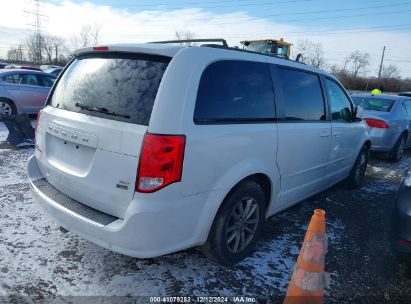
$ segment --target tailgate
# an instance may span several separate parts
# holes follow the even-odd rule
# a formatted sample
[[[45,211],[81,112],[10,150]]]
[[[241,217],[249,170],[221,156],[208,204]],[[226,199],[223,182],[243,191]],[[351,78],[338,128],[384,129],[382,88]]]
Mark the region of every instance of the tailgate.
[[[42,112],[37,132],[37,146],[35,154],[44,177],[57,189],[74,199],[93,208],[120,218],[124,216],[126,210],[133,197],[140,149],[147,127],[106,120],[101,118],[94,117],[90,118],[83,114],[69,112],[48,107]]]
[[[142,54],[104,53],[91,53],[76,57],[66,69],[53,88],[46,107],[42,112],[36,134],[36,156],[40,169],[47,181],[60,191],[79,202],[101,211],[117,217],[123,218],[135,192],[135,184],[140,151],[150,118],[153,106],[161,80],[170,60],[166,57]]]

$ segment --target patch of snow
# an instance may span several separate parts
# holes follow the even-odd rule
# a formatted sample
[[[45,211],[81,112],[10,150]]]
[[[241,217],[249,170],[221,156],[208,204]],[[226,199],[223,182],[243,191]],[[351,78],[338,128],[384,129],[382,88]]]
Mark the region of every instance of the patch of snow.
[[[283,295],[287,288],[290,276],[312,213],[311,207],[306,207],[303,203],[298,210],[284,211],[273,217],[266,225],[271,225],[265,233],[263,240],[259,242],[257,251],[236,266],[225,267],[209,262],[196,248],[154,259],[136,259],[112,252],[82,239],[71,233],[62,233],[56,223],[35,204],[30,194],[26,174],[26,162],[34,149],[16,150],[2,150],[0,152],[0,249],[0,296],[14,295],[31,296],[87,296],[96,295],[131,296],[190,295],[210,295],[231,296],[244,295],[267,298],[272,294]],[[346,228],[339,221],[327,222],[327,232],[333,247],[340,241],[338,236]]]

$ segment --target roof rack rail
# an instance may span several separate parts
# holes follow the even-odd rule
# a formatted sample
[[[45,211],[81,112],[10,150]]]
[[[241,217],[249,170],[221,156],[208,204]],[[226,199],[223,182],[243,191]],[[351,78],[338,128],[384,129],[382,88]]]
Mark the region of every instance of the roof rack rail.
[[[194,39],[178,40],[174,40],[158,41],[148,42],[151,43],[159,43],[164,44],[179,43],[198,42],[221,42],[224,47],[228,47],[228,45],[225,39],[220,38],[216,38],[214,39]]]

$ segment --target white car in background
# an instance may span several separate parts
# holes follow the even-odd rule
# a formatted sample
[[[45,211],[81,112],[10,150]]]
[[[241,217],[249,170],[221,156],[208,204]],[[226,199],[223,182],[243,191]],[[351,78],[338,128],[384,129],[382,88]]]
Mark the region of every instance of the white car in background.
[[[224,264],[234,264],[252,252],[266,218],[345,179],[352,186],[360,186],[366,169],[370,146],[368,130],[346,91],[334,77],[320,70],[292,61],[231,48],[214,46],[190,47],[161,44],[142,44],[87,48],[79,50],[52,90],[46,106],[39,114],[36,136],[36,149],[28,164],[28,174],[33,197],[61,226],[101,246],[130,256],[144,258],[159,256],[195,246],[201,246],[207,257]]]

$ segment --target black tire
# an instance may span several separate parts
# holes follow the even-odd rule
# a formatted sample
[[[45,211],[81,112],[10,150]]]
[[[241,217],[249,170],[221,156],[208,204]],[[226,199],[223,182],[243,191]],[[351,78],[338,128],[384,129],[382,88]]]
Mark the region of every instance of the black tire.
[[[405,149],[406,139],[407,139],[406,134],[402,134],[398,139],[396,143],[393,148],[393,149],[389,155],[389,160],[393,162],[397,162],[401,160]]]
[[[237,185],[225,199],[216,216],[213,223],[206,242],[201,248],[204,255],[214,262],[226,265],[234,265],[246,257],[251,254],[259,238],[265,218],[266,207],[264,194],[260,186],[254,181],[248,180]],[[239,217],[238,212],[242,208],[244,215],[251,214],[251,210],[254,210],[252,216]],[[248,212],[246,210],[250,204]],[[249,224],[255,221],[255,224]],[[237,252],[235,249],[237,243]],[[234,238],[232,234],[236,234]],[[238,228],[232,229],[236,226]],[[251,231],[254,231],[253,235]]]
[[[4,98],[0,98],[0,114],[9,115],[15,115],[17,112],[16,108],[14,104],[11,100]]]
[[[370,152],[368,146],[364,145],[361,149],[354,165],[350,173],[350,174],[346,180],[346,184],[348,188],[352,189],[356,188],[361,187],[365,174],[368,162]]]

